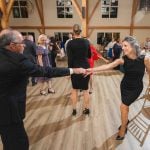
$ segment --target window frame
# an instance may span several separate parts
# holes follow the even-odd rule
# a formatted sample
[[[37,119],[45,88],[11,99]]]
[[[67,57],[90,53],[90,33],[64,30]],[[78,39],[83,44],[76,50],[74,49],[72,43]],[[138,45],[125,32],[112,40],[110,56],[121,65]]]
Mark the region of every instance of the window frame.
[[[97,32],[97,44],[99,44],[103,46],[106,46],[108,44],[108,40],[111,38],[112,39],[115,39],[120,38],[120,32]],[[107,41],[105,41],[106,43],[100,43],[102,42],[102,38],[103,38]],[[111,34],[111,37],[109,35]],[[103,41],[103,42],[104,42],[104,41]]]
[[[70,0],[56,0],[56,4],[57,14],[57,18],[73,18],[73,12],[72,1]],[[62,14],[60,14],[61,11]]]
[[[13,17],[16,18],[29,18],[29,15],[27,7],[27,0],[16,0],[14,1],[13,10]],[[15,9],[17,11],[18,15],[18,17],[15,13]],[[25,2],[24,4],[23,6],[23,2]],[[17,5],[15,5],[16,2]]]
[[[119,6],[118,8],[118,2],[120,1],[116,0],[102,0],[101,3],[101,17],[104,18],[117,18],[118,16],[118,10]]]

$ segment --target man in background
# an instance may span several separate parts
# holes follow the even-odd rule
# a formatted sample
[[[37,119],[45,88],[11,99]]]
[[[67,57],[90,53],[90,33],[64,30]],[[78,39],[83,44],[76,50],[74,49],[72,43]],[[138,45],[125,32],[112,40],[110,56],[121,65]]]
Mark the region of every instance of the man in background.
[[[29,59],[32,63],[36,64],[36,44],[34,43],[33,36],[32,35],[29,35],[25,36],[25,37],[24,41],[23,41],[25,45],[23,53],[28,59],[29,57]],[[37,84],[36,80],[35,82],[35,77],[33,77],[31,78],[32,86],[33,86]]]

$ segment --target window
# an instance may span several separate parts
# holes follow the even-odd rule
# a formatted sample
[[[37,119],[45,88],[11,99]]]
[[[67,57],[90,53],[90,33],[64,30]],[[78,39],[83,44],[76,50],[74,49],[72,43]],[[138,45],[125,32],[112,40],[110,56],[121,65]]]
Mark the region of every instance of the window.
[[[14,1],[13,10],[13,14],[14,18],[28,18],[27,2],[27,0],[16,0]]]
[[[117,18],[118,10],[118,0],[104,0],[100,1],[102,2],[101,12],[102,14],[102,18]]]
[[[33,32],[21,32],[22,36],[32,35],[34,40],[35,43],[35,33]]]
[[[73,18],[73,15],[72,4],[71,0],[56,0],[57,12],[57,17],[60,18]]]
[[[113,32],[100,32],[102,33],[97,33],[97,44],[99,44],[105,46],[112,40],[110,39],[115,39],[120,38],[120,33],[116,32],[111,33]]]
[[[54,35],[55,35],[55,39],[58,41],[63,41],[63,43],[67,42],[65,41],[68,40],[69,36],[68,38],[69,32],[55,32]]]
[[[150,0],[140,0],[139,9],[140,10],[150,11]]]

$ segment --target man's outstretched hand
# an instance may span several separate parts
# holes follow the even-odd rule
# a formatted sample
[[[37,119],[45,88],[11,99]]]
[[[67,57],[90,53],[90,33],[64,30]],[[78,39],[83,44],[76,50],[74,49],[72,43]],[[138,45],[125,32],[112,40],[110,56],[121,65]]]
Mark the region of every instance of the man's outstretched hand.
[[[73,73],[76,74],[85,74],[86,73],[86,69],[82,68],[71,68],[73,69]]]

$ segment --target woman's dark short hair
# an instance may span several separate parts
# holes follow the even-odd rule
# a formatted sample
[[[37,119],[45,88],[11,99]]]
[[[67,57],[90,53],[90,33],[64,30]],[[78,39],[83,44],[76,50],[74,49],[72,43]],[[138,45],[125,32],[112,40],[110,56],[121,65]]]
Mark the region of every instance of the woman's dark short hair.
[[[82,30],[81,29],[80,25],[78,24],[74,24],[73,28],[73,32],[78,35],[80,34]]]

